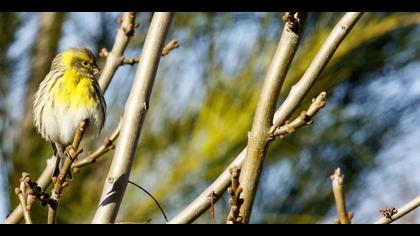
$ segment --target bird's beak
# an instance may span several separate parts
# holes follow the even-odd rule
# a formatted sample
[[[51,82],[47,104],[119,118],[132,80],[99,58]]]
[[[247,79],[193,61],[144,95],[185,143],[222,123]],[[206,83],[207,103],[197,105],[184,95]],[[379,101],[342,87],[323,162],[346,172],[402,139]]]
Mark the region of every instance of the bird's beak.
[[[100,73],[100,71],[99,67],[95,64],[93,66],[93,74],[96,75]]]

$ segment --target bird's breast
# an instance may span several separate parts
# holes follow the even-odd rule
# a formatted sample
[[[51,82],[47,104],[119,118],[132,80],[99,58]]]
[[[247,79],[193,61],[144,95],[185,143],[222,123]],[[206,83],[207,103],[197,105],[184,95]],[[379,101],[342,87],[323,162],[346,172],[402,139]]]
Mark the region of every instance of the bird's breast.
[[[53,93],[55,97],[54,101],[56,101],[56,106],[64,106],[71,110],[82,108],[96,107],[95,94],[95,90],[93,86],[93,82],[91,78],[87,77],[81,76],[77,73],[70,70],[63,74],[63,76],[57,84],[55,85]]]

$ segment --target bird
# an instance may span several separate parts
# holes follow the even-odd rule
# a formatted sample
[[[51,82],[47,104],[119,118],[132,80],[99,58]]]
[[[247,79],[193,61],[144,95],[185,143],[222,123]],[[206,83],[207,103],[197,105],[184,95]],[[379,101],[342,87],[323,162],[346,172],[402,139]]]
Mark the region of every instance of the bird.
[[[34,96],[33,103],[33,120],[37,131],[46,141],[51,142],[56,159],[55,168],[52,177],[57,176],[63,167],[65,160],[65,154],[66,148],[70,147],[78,128],[82,122],[88,122],[84,132],[84,136],[99,135],[104,125],[106,118],[106,111],[107,107],[105,99],[96,77],[100,71],[96,63],[95,57],[91,50],[82,47],[78,48],[75,47],[64,50],[56,55],[51,64],[50,70],[43,80]],[[71,170],[69,171],[66,180],[72,180]]]

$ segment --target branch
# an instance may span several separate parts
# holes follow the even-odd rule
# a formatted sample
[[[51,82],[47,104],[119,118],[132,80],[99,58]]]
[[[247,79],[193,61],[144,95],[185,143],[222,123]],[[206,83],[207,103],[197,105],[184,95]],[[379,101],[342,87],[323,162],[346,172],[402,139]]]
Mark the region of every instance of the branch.
[[[51,200],[52,200],[48,206],[48,224],[54,224],[56,216],[58,204],[62,193],[62,189],[69,185],[66,179],[67,174],[71,171],[71,166],[73,162],[82,151],[79,147],[82,138],[86,127],[88,125],[86,121],[82,121],[80,125],[76,132],[72,145],[67,148],[66,153],[66,158],[63,166],[55,182],[53,190],[52,189]]]
[[[32,199],[40,201],[42,206],[45,206],[52,203],[50,202],[52,201],[48,193],[44,192],[41,187],[37,184],[37,182],[32,181],[29,174],[25,173],[24,172],[25,176],[24,175],[23,180],[25,184],[28,188],[27,187],[26,192]],[[30,211],[32,207],[32,205],[27,205],[28,210]]]
[[[100,76],[98,80],[100,86],[103,91],[107,90],[113,76],[123,60],[123,54],[130,40],[134,33],[134,29],[139,25],[135,23],[135,19],[136,13],[134,12],[125,12],[123,15],[122,20],[119,20],[121,26],[118,31],[111,52],[107,52],[107,59],[104,67]]]
[[[176,38],[175,38],[166,44],[166,45],[162,50],[161,57],[168,55],[170,51],[179,47],[180,46],[179,43]],[[121,64],[124,65],[133,65],[140,62],[139,56],[134,58],[130,58],[126,59],[126,58],[123,59]],[[102,54],[107,55],[107,53],[104,53]]]
[[[132,58],[124,58],[121,63],[121,65],[133,65],[139,63],[140,58],[139,57],[136,57]]]
[[[222,195],[224,191],[226,191],[231,183],[231,175],[230,170],[233,168],[237,168],[241,169],[242,164],[244,160],[247,147],[245,148],[214,182],[198,197],[188,206],[168,223],[190,223],[201,215],[205,211],[208,209],[205,199],[206,195],[205,194],[211,191],[214,191],[214,196],[218,196]],[[317,97],[313,99],[311,104],[306,112],[302,111],[300,116],[299,116],[293,121],[273,130],[275,131],[273,137],[279,136],[281,137],[287,134],[293,133],[296,129],[313,123],[312,120],[313,116],[322,108],[325,106],[326,92],[321,92]],[[218,200],[217,198],[214,199]]]
[[[420,206],[420,195],[414,199],[404,205],[397,210],[397,212],[391,210],[390,214],[384,214],[385,213],[389,212],[385,210],[383,210],[383,211],[384,217],[381,219],[376,221],[374,224],[389,224],[405,215],[414,210],[418,207]]]
[[[40,176],[37,180],[36,182],[39,187],[39,191],[40,191],[47,188],[51,182],[51,176],[53,175],[55,168],[56,157],[54,155],[47,161],[47,165]],[[23,212],[21,207],[17,206],[13,211],[6,219],[4,222],[6,224],[17,224],[21,220],[23,216]],[[35,198],[29,198],[27,202],[27,205],[30,209],[34,203],[35,203],[37,199]]]
[[[350,12],[351,13],[346,13],[334,28],[309,66],[302,77],[291,89],[288,96],[274,115],[273,129],[275,127],[281,126],[295,110],[318,78],[325,67],[334,54],[336,50],[344,39],[345,38],[362,15],[362,13],[358,13]]]
[[[345,224],[350,224],[351,222],[352,215],[351,213],[347,213],[345,201],[345,196],[343,186],[344,179],[344,175],[341,174],[340,168],[337,168],[334,173],[334,174],[330,177],[332,181],[332,187],[339,219],[336,223]]]
[[[215,204],[214,198],[215,200],[216,196],[214,192],[211,192],[208,197],[210,198],[210,202],[211,214],[211,218],[212,224],[215,224],[215,206],[214,202]]]
[[[165,56],[169,54],[170,51],[179,47],[180,46],[179,43],[176,38],[174,38],[166,44],[162,50],[161,55],[161,56]]]
[[[123,28],[127,29],[134,28],[138,25],[134,23],[135,21],[135,13],[131,12],[127,12],[123,14],[122,20],[121,27],[117,34],[115,38],[113,47],[112,52],[112,56],[108,57],[105,64],[100,77],[98,81],[103,92],[105,93],[110,83],[113,76],[118,68],[120,64],[120,60],[117,59],[118,57],[122,58],[123,53],[125,50],[131,37],[131,34],[127,34]],[[51,181],[51,176],[53,175],[55,168],[56,157],[53,155],[47,162],[47,166],[42,172],[40,176],[37,180],[38,185],[43,189],[47,189]],[[6,219],[3,223],[10,224],[15,224],[19,222],[22,218],[23,214],[21,207],[17,206],[13,211]],[[28,201],[28,206],[32,206],[36,200],[29,198]],[[115,63],[118,62],[118,65]]]
[[[302,111],[298,117],[294,120],[291,122],[286,121],[284,125],[280,127],[272,128],[270,129],[274,132],[270,135],[274,137],[280,136],[279,137],[284,139],[284,135],[293,133],[296,129],[306,125],[309,125],[313,123],[312,117],[322,108],[325,106],[326,92],[322,91],[317,97],[313,99],[311,104],[307,111]]]
[[[20,187],[15,189],[15,192],[19,199],[25,221],[25,224],[32,224],[32,221],[30,216],[29,209],[27,205],[27,195],[25,189],[25,184],[24,180],[28,174],[26,173],[22,173],[22,176],[20,180]]]
[[[210,186],[206,189],[191,203],[168,223],[191,223],[206,211],[211,206],[207,200],[208,193],[214,191],[219,196],[226,191],[230,184],[230,178],[229,169],[236,165],[241,168],[247,151],[247,146],[242,151],[222,173]],[[315,59],[322,60],[318,58],[329,58],[334,54],[335,50],[325,50],[330,47],[337,48],[351,29],[361,16],[361,13],[346,13],[342,20],[338,23],[328,37]],[[298,103],[290,102],[290,101],[295,100],[300,96],[298,92],[305,94],[309,91],[310,87],[299,86],[299,91],[294,89],[294,93],[289,93],[285,101],[289,101],[286,109],[286,107],[282,105],[276,112],[273,119],[273,125],[270,130],[271,132],[278,127],[284,124],[291,114],[290,110],[294,110],[298,107]],[[310,66],[312,72],[308,74],[306,73],[301,79],[307,78],[306,79],[316,80],[326,65],[319,64],[320,66],[315,66],[313,62]],[[342,27],[346,29],[344,33],[338,29]],[[217,202],[218,198],[215,199]]]
[[[154,13],[145,41],[140,61],[128,99],[126,103],[121,132],[121,137],[116,148],[109,172],[105,181],[100,203],[92,223],[114,223],[127,185],[135,153],[148,107],[154,81],[160,58],[160,53],[174,13]]]
[[[240,174],[240,169],[236,166],[230,169],[231,177],[231,187],[229,187],[227,191],[231,194],[231,199],[230,197],[229,203],[231,207],[229,214],[227,218],[227,224],[241,224],[243,219],[242,218],[239,214],[240,214],[240,208],[244,200],[240,198],[240,195],[243,190],[240,186],[239,178]]]
[[[137,222],[127,221],[115,222],[115,224],[149,224],[151,221],[151,219],[148,219],[143,222]]]
[[[252,208],[262,169],[264,160],[269,144],[272,140],[269,133],[272,122],[276,104],[283,82],[293,58],[300,40],[307,17],[307,13],[296,13],[294,16],[297,26],[291,27],[289,21],[286,21],[280,41],[264,81],[255,114],[251,131],[248,136],[248,146],[240,177],[241,185],[243,189],[242,196],[244,201],[240,208],[241,215],[243,219],[243,223],[248,223],[251,215]]]
[[[92,153],[90,154],[85,158],[81,160],[79,160],[74,163],[73,162],[72,168],[76,173],[78,172],[80,168],[96,162],[96,160],[111,150],[115,149],[114,141],[118,138],[121,129],[122,123],[122,118],[120,118],[120,120],[117,126],[112,133],[105,138],[102,145],[98,148]]]

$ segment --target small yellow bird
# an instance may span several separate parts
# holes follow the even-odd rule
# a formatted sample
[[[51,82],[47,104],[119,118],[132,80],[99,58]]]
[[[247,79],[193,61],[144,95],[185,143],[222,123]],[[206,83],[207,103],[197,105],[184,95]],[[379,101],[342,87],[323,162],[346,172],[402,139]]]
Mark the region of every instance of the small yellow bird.
[[[57,158],[55,171],[53,176],[56,176],[63,166],[65,159],[64,152],[66,147],[72,143],[75,134],[79,126],[82,121],[87,121],[88,125],[85,131],[84,135],[99,134],[104,125],[106,114],[106,103],[103,95],[95,76],[100,73],[93,54],[89,49],[83,48],[70,48],[58,54],[52,62],[51,69],[44,79],[40,84],[39,88],[34,97],[34,107],[33,117],[35,126],[44,139],[52,143],[54,150],[54,154]],[[71,179],[71,174],[67,177]]]

